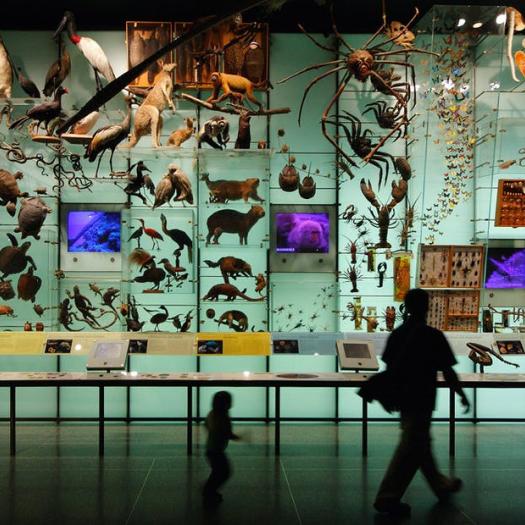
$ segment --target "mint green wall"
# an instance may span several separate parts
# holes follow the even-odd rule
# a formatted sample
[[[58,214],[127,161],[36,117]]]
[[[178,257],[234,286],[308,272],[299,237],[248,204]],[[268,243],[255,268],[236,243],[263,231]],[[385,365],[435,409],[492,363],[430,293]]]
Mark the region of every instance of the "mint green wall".
[[[59,192],[53,190],[54,180],[49,169],[43,174],[30,163],[20,166],[2,159],[0,165],[12,171],[20,168],[26,175],[19,187],[31,193],[40,185],[49,189],[45,201],[53,209],[44,226],[41,241],[33,241],[30,251],[44,280],[36,302],[44,306],[55,306],[76,283],[95,304],[97,299],[87,286],[95,280],[102,288],[117,287],[124,302],[131,293],[136,299],[146,330],[154,328],[143,306],[153,310],[166,304],[170,315],[193,315],[192,331],[217,330],[216,318],[229,308],[240,308],[248,315],[250,330],[355,331],[346,305],[359,295],[365,308],[376,307],[380,331],[385,329],[383,310],[393,303],[393,261],[385,249],[376,249],[376,264],[388,263],[384,287],[378,289],[377,272],[367,272],[366,262],[360,265],[359,293],[352,293],[350,283],[334,274],[271,274],[267,301],[253,303],[213,303],[201,300],[209,288],[222,280],[218,271],[206,267],[202,261],[232,254],[251,262],[254,274],[266,272],[269,243],[269,204],[338,204],[340,214],[352,203],[365,218],[367,234],[359,240],[358,261],[365,260],[364,240],[375,244],[379,232],[369,224],[369,205],[358,188],[360,179],[370,180],[381,202],[390,200],[390,182],[398,178],[391,168],[387,182],[378,188],[378,170],[371,164],[354,169],[355,179],[343,174],[337,183],[334,150],[320,133],[320,116],[335,90],[336,77],[328,77],[312,89],[306,102],[300,127],[296,120],[304,86],[322,70],[302,75],[282,85],[276,82],[305,66],[333,59],[329,52],[320,49],[300,34],[272,34],[271,39],[271,79],[275,88],[268,93],[271,107],[291,106],[291,114],[252,119],[252,140],[266,139],[267,125],[273,152],[216,152],[206,149],[195,155],[193,139],[187,142],[179,154],[150,150],[150,138],[145,136],[134,150],[115,153],[115,170],[125,170],[128,164],[144,159],[156,184],[166,172],[169,162],[176,162],[188,174],[194,188],[195,203],[152,210],[134,198],[124,218],[123,238],[125,242],[143,217],[149,226],[160,230],[160,212],[167,214],[169,227],[183,228],[194,240],[193,264],[184,250],[181,260],[190,278],[164,295],[143,293],[144,286],[129,281],[139,272],[124,262],[122,272],[99,274],[68,272],[61,281],[51,275],[58,266],[58,199],[63,203],[125,202],[124,194],[107,175],[110,166],[106,159],[101,166],[101,175],[89,190],[80,192],[66,184]],[[488,218],[493,218],[497,178],[521,175],[519,166],[500,172],[496,160],[514,158],[524,139],[522,130],[523,84],[513,85],[503,55],[504,43],[501,34],[481,39],[464,52],[464,66],[456,82],[469,86],[462,104],[472,141],[454,135],[454,125],[439,118],[434,109],[437,103],[455,104],[454,94],[435,95],[451,72],[423,54],[412,57],[417,72],[418,100],[408,139],[389,144],[383,149],[395,156],[409,154],[414,176],[409,185],[410,202],[417,201],[415,224],[407,248],[413,251],[412,280],[415,284],[418,243],[467,244],[496,237],[516,238],[517,231],[496,231]],[[224,233],[219,246],[205,246],[206,218],[219,207],[208,202],[207,189],[198,176],[207,171],[213,179],[260,177],[259,194],[265,199],[266,217],[251,231],[249,246],[240,248],[235,237]],[[40,85],[57,52],[48,33],[2,32],[3,37],[14,59]],[[131,389],[131,416],[183,416],[187,395],[183,391],[160,389]],[[332,416],[336,407],[333,389],[282,391],[282,416]],[[277,177],[289,158],[279,150],[286,144],[298,167],[305,163],[317,182],[317,196],[306,202],[296,193],[281,192]],[[93,93],[94,81],[84,58],[69,44],[73,62],[72,76],[64,83],[71,93],[64,98],[65,109],[79,108]],[[62,416],[96,415],[98,394],[94,389],[62,391],[60,399]],[[332,357],[270,357],[271,371],[333,371],[335,365]],[[19,415],[55,415],[55,389],[19,394]],[[133,357],[131,367],[139,371],[195,370],[195,357]],[[1,328],[19,330],[24,321],[43,321],[47,329],[59,329],[54,308],[39,318],[28,303],[12,300],[17,318],[0,318]],[[340,109],[361,115],[367,103],[383,99],[369,87],[352,80],[340,100]],[[98,32],[91,34],[105,49],[117,75],[126,69],[124,32]],[[264,358],[201,359],[201,371],[264,371],[266,364]],[[264,389],[236,390],[233,415],[264,417]],[[450,36],[433,34],[432,12],[419,25],[418,46],[441,52],[449,45]],[[0,357],[1,370],[54,369],[55,359]],[[358,228],[339,220],[339,271],[347,270],[350,258],[344,247],[358,236]],[[166,110],[162,141],[189,116],[197,116],[194,107],[178,100],[176,115]],[[518,404],[506,403],[502,411],[500,395],[483,392],[483,415],[519,415]],[[465,162],[466,174],[451,176],[445,157],[453,142],[463,141],[462,154],[474,156]],[[106,393],[107,416],[123,416],[125,411],[125,391],[116,388]],[[357,416],[361,406],[352,392],[341,391],[340,416]],[[4,125],[0,129],[4,141],[20,140],[27,154],[48,153],[47,149],[26,139],[23,134],[7,135]],[[398,205],[389,235],[393,251],[402,248],[399,237],[405,204]],[[119,99],[109,102],[97,126],[122,119],[123,101]],[[4,232],[12,231],[17,219],[1,212],[0,247],[8,242]],[[85,362],[82,358],[62,358],[61,370],[84,370]],[[253,279],[238,279],[237,286],[255,297]],[[172,258],[174,245],[168,240],[155,256]],[[200,411],[207,411],[212,390],[202,389]],[[366,35],[345,35],[351,45],[358,47],[366,40]],[[376,140],[381,131],[370,114],[362,123],[374,130]],[[472,371],[472,363],[462,356],[458,370]],[[82,162],[85,174],[92,180],[95,166]],[[451,43],[459,51],[465,42],[453,34]],[[439,415],[447,413],[448,399],[440,399]],[[125,320],[121,317],[112,330],[125,330]],[[82,155],[83,147],[67,145],[69,151]],[[137,245],[124,242],[124,257]],[[235,202],[230,207],[244,211],[250,206]],[[488,140],[474,148],[474,142],[486,133]],[[237,132],[236,118],[232,118],[232,142]],[[170,322],[160,326],[164,330],[176,330]],[[385,416],[375,406],[369,414]],[[211,319],[205,315],[210,307],[216,311]],[[522,37],[516,36],[514,48],[519,48]],[[212,114],[202,110],[201,121]],[[152,249],[148,238],[142,246]]]

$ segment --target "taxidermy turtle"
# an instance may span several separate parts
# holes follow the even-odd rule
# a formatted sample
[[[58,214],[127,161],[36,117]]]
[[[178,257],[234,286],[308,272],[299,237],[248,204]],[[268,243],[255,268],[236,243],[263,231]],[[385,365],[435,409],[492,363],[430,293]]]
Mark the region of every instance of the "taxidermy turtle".
[[[10,233],[6,233],[11,242],[11,246],[5,246],[0,251],[0,271],[3,273],[0,279],[4,280],[9,275],[19,273],[24,270],[28,263],[36,270],[36,266],[31,256],[27,255],[27,251],[31,246],[31,242],[27,241],[18,246],[18,242],[15,236]]]
[[[15,232],[22,232],[22,239],[28,236],[33,236],[37,241],[40,237],[40,230],[44,222],[47,215],[52,210],[38,197],[33,197],[22,200],[21,207],[18,216],[18,226],[15,230]]]
[[[42,284],[41,278],[33,274],[34,270],[32,266],[29,268],[27,273],[20,275],[17,286],[18,298],[26,301],[35,302],[35,297]]]
[[[18,171],[13,174],[4,169],[0,169],[0,204],[6,206],[8,213],[14,217],[17,199],[19,197],[27,196],[27,194],[21,194],[17,181],[23,178],[23,174]]]
[[[15,293],[12,286],[10,279],[9,281],[6,281],[0,282],[0,296],[3,300],[7,300],[11,299],[15,297]]]

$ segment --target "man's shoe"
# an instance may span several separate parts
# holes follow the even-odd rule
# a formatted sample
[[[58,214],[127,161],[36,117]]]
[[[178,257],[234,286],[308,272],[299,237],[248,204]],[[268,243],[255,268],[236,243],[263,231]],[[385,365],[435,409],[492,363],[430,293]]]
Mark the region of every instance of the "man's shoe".
[[[460,491],[463,486],[463,481],[459,478],[450,478],[449,482],[445,486],[445,487],[439,490],[436,494],[440,502],[441,501],[445,501],[449,499],[451,495]]]
[[[384,501],[377,501],[374,503],[374,507],[378,512],[388,514],[392,516],[401,517],[406,517],[410,516],[411,512],[411,508],[409,504],[403,502],[392,500],[386,500]]]

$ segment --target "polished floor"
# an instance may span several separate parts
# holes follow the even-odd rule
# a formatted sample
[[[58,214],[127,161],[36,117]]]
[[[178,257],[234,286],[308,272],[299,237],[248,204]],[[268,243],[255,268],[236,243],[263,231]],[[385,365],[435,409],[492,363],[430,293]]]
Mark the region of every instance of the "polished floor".
[[[360,429],[359,425],[283,424],[281,458],[273,457],[272,426],[235,425],[244,440],[230,445],[230,455],[235,469],[234,476],[224,489],[224,503],[214,512],[203,510],[199,490],[208,472],[203,454],[204,429],[195,427],[195,456],[185,457],[185,427],[166,425],[108,425],[106,435],[106,458],[98,459],[96,426],[84,424],[41,425],[19,424],[18,429],[18,456],[12,460],[8,453],[8,426],[2,423],[0,430],[0,524],[34,524],[202,524],[254,525],[375,524],[398,523],[376,514],[371,506],[377,486],[397,438],[397,426],[384,424],[370,425],[370,457],[364,461],[360,456]],[[435,425],[435,446],[442,468],[463,478],[466,488],[450,504],[437,504],[422,478],[417,477],[405,498],[414,507],[411,519],[402,522],[438,525],[480,524],[491,525],[523,523],[525,512],[525,425],[458,425],[456,460],[447,457],[447,426]]]

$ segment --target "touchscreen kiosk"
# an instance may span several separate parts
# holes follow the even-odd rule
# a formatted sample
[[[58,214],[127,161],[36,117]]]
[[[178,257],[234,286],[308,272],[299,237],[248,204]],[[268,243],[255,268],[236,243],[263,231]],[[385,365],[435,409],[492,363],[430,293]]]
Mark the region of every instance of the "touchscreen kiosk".
[[[107,370],[124,369],[128,352],[129,344],[129,340],[112,340],[110,341],[98,341],[94,343],[87,362],[87,370]]]
[[[379,370],[379,365],[374,350],[373,342],[369,341],[347,340],[337,340],[336,344],[340,368],[343,370]]]

